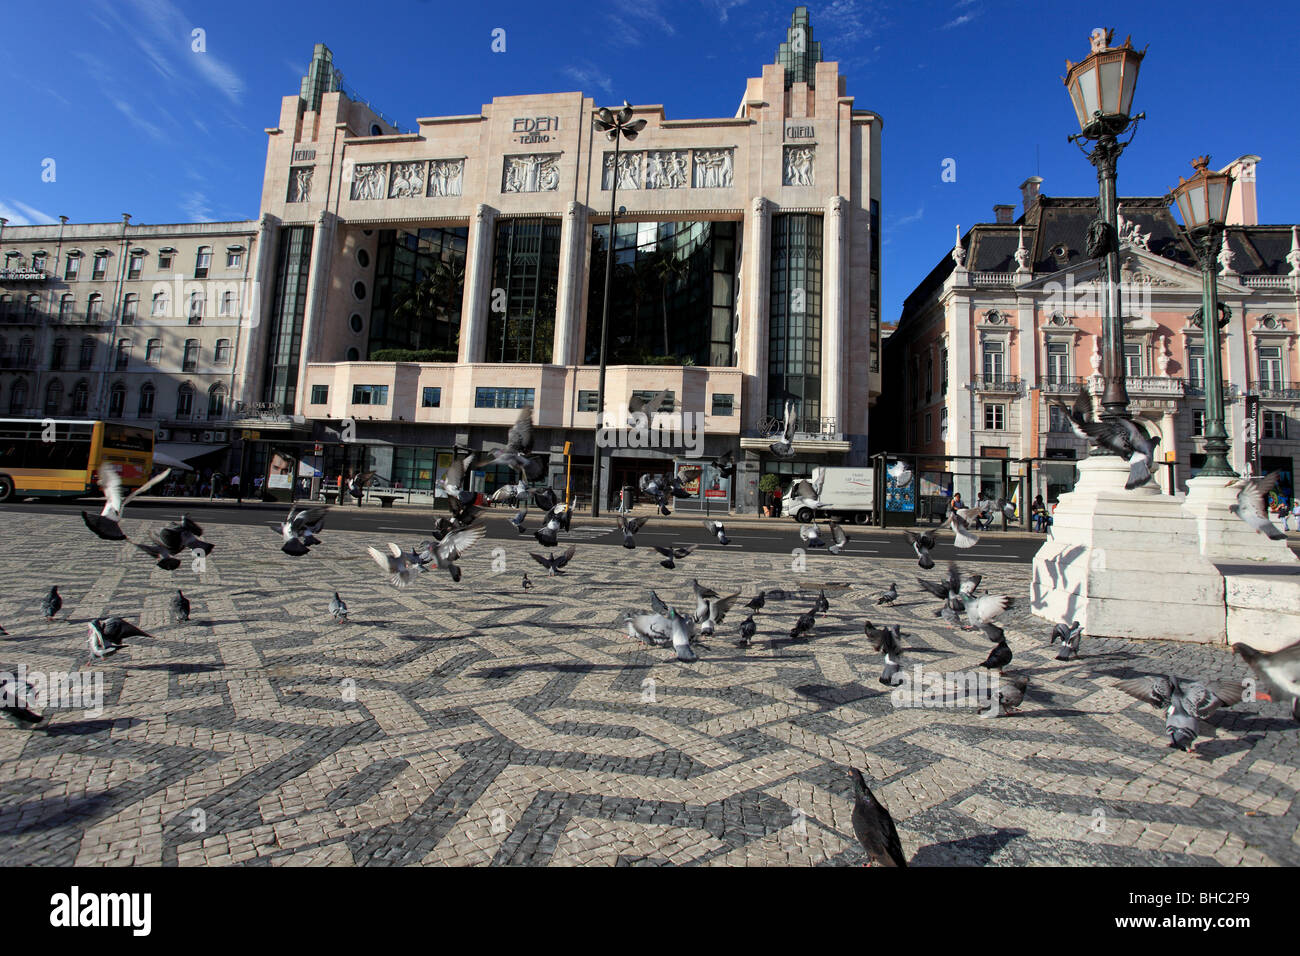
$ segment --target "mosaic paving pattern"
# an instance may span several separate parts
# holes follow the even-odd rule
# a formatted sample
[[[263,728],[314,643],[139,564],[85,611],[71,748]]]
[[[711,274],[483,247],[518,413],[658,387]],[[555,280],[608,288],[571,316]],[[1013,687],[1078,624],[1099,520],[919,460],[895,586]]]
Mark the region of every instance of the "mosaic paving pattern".
[[[465,561],[461,585],[432,572],[406,592],[391,588],[363,550],[377,535],[336,531],[307,559],[285,558],[270,528],[211,526],[206,537],[217,545],[205,574],[165,572],[115,544],[91,540],[79,521],[8,513],[0,564],[0,664],[54,672],[85,663],[85,620],[112,611],[153,633],[104,663],[104,712],[59,711],[46,731],[27,732],[0,722],[0,843],[7,862],[30,864],[581,864],[858,865],[866,859],[852,837],[850,763],[864,769],[895,818],[913,865],[1134,864],[1181,865],[1300,864],[1297,729],[1281,703],[1251,702],[1215,716],[1218,733],[1191,756],[1165,747],[1160,713],[1112,689],[1116,679],[1146,672],[1240,679],[1248,670],[1223,649],[1085,638],[1083,659],[1062,664],[1045,645],[1046,628],[1021,607],[1008,614],[1014,669],[1032,680],[1021,714],[982,720],[973,709],[897,709],[877,679],[882,664],[862,638],[862,620],[903,624],[910,661],[944,671],[971,670],[989,651],[983,637],[944,626],[914,583],[915,562],[817,555],[795,576],[781,556],[703,549],[669,573],[651,552],[581,542],[569,575],[550,579],[527,557],[524,541],[486,539]],[[735,611],[691,666],[628,640],[619,622],[623,609],[647,607],[646,587],[689,609],[692,576],[717,589],[804,588],[797,600],[768,602],[753,649],[734,648]],[[775,645],[823,584],[833,607],[809,643]],[[1026,600],[1029,566],[984,564],[986,583]],[[177,585],[194,601],[191,624],[167,624],[167,602]],[[65,619],[47,625],[37,609],[41,592],[60,583]],[[325,611],[334,588],[349,602],[352,620],[336,626]],[[876,609],[873,597],[893,579],[903,594],[895,610]],[[518,589],[525,569],[537,586]]]

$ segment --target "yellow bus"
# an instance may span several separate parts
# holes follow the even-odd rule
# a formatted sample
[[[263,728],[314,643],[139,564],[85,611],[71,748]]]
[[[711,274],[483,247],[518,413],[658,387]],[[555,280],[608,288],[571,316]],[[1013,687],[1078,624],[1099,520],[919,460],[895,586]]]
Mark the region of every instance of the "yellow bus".
[[[154,436],[152,429],[104,421],[44,419],[0,419],[0,502],[27,497],[80,497],[97,493],[96,473],[101,462],[108,461],[118,466],[124,487],[130,489],[141,486],[151,475],[153,466]]]

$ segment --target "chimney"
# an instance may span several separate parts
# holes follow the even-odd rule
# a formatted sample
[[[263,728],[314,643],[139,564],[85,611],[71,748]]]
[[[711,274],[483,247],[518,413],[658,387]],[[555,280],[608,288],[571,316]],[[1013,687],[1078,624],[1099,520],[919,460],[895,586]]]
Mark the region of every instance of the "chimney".
[[[1027,214],[1032,206],[1036,205],[1038,200],[1042,178],[1038,176],[1032,176],[1025,180],[1019,187],[1022,193],[1023,212]]]
[[[993,207],[995,218],[996,224],[1011,224],[1013,221],[1014,205],[1008,204],[998,204]]]
[[[1258,225],[1256,198],[1256,165],[1260,160],[1260,156],[1251,154],[1241,157],[1219,171],[1233,176],[1234,181],[1232,191],[1230,195],[1226,221],[1226,225]]]

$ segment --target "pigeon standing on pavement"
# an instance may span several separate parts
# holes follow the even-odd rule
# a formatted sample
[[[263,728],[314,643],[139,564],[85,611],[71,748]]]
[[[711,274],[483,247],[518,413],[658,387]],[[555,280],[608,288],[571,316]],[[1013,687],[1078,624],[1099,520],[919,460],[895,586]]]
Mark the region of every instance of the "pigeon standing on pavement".
[[[1237,482],[1241,487],[1234,505],[1230,506],[1228,510],[1239,517],[1255,530],[1271,540],[1286,540],[1286,532],[1277,528],[1269,518],[1267,500],[1268,493],[1272,491],[1281,475],[1281,471],[1275,471],[1261,478],[1252,478],[1242,479]]]
[[[876,605],[881,605],[892,606],[898,598],[896,583],[891,583],[889,589],[881,594],[876,601]]]
[[[99,516],[92,516],[83,511],[81,515],[86,526],[102,540],[125,540],[126,536],[120,527],[123,510],[132,500],[170,475],[170,468],[151,478],[124,498],[120,473],[116,465],[109,462],[102,462],[97,470],[98,483],[105,496],[105,504]]]
[[[1204,722],[1221,707],[1234,705],[1242,699],[1244,688],[1240,682],[1221,680],[1203,681],[1188,681],[1167,675],[1142,677],[1118,682],[1115,687],[1126,694],[1165,710],[1165,733],[1170,739],[1169,746],[1188,752],[1193,749],[1198,735],[1212,736],[1214,729]]]
[[[1059,641],[1061,645],[1056,660],[1067,661],[1077,657],[1082,637],[1082,625],[1077,622],[1066,623],[1062,622],[1055,625],[1052,630],[1049,642],[1049,646]]]
[[[18,680],[12,673],[0,672],[0,714],[16,725],[28,729],[33,728],[44,720],[47,715],[41,713],[34,688],[30,682]]]
[[[731,543],[729,537],[726,535],[723,523],[719,521],[705,520],[703,523],[705,528],[711,534],[716,537],[720,544],[725,546]]]
[[[825,613],[829,611],[830,607],[823,588],[819,590],[819,594],[815,601],[813,609],[814,613]]]
[[[348,607],[337,591],[335,591],[329,605],[329,610],[332,617],[337,623],[346,623],[348,620]]]
[[[543,567],[547,569],[551,576],[561,575],[564,573],[561,569],[565,567],[573,557],[576,552],[576,546],[570,545],[565,552],[558,555],[551,553],[545,556],[529,551],[531,557]]]
[[[981,713],[980,717],[985,718],[1006,716],[1016,711],[1022,703],[1029,684],[1029,678],[1020,674],[999,674],[995,689],[991,689],[990,698],[988,702],[989,709]],[[996,700],[992,699],[996,694]]]
[[[635,540],[636,533],[650,520],[650,516],[644,516],[633,518],[629,518],[621,514],[617,517],[619,529],[623,538],[623,547],[627,549],[635,549],[636,545]]]
[[[1293,697],[1291,711],[1293,718],[1300,722],[1300,641],[1273,652],[1259,651],[1243,643],[1234,644],[1233,649],[1252,669],[1255,673],[1266,680],[1279,690]]]
[[[170,602],[170,610],[172,623],[188,622],[190,618],[190,602],[183,594],[182,590],[178,589],[175,595]]]
[[[740,623],[739,630],[741,639],[735,646],[742,647],[749,647],[757,629],[752,614]]]
[[[851,819],[855,835],[872,863],[887,866],[906,868],[907,863],[895,824],[886,808],[881,804],[868,787],[862,773],[855,768],[850,768],[854,789],[854,806]]]
[[[812,634],[815,630],[815,616],[811,611],[800,615],[789,634],[790,641],[797,641],[806,640],[807,635]]]
[[[522,578],[521,585],[522,589],[526,592],[532,589],[533,584],[528,577],[527,573],[525,572]]]
[[[918,564],[922,569],[931,570],[935,565],[930,553],[937,545],[936,539],[927,532],[919,535],[910,531],[904,531],[905,536],[909,544],[918,558]]]
[[[44,616],[47,621],[52,621],[61,609],[63,605],[63,601],[57,590],[57,586],[52,586],[41,602],[41,609]]]
[[[745,604],[745,607],[754,611],[760,611],[764,608],[766,601],[766,593],[760,590],[750,601]]]
[[[901,626],[895,625],[891,628],[877,628],[869,621],[865,621],[864,631],[870,643],[875,650],[884,654],[885,662],[879,681],[883,685],[896,686],[902,681],[898,676],[903,668],[901,637]]]
[[[126,638],[138,636],[151,636],[134,625],[115,615],[104,619],[96,619],[88,624],[88,640],[90,648],[90,659],[102,659],[115,653],[123,647]]]

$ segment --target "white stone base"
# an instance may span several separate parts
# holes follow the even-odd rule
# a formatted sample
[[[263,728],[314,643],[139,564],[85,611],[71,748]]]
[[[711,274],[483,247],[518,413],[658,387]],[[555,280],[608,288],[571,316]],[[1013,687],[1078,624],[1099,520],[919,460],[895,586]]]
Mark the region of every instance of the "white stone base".
[[[1196,520],[1201,553],[1209,559],[1219,562],[1275,562],[1285,564],[1300,564],[1300,559],[1290,548],[1286,540],[1271,540],[1227,510],[1236,503],[1238,488],[1232,487],[1233,478],[1199,476],[1188,480],[1188,492],[1182,507]]]
[[[1223,576],[1201,552],[1201,538],[1196,521],[1174,497],[1162,494],[1154,484],[1130,491],[1124,488],[1129,466],[1115,456],[1092,456],[1079,462],[1080,479],[1074,491],[1061,497],[1053,516],[1051,536],[1034,557],[1031,591],[1031,612],[1050,621],[1079,621],[1089,636],[1166,639],[1223,644],[1227,638],[1227,616]]]
[[[1300,640],[1300,569],[1290,564],[1271,563],[1266,565],[1256,563],[1231,565],[1219,562],[1218,569],[1224,576],[1227,611],[1228,643],[1244,643],[1263,651],[1276,651]]]

